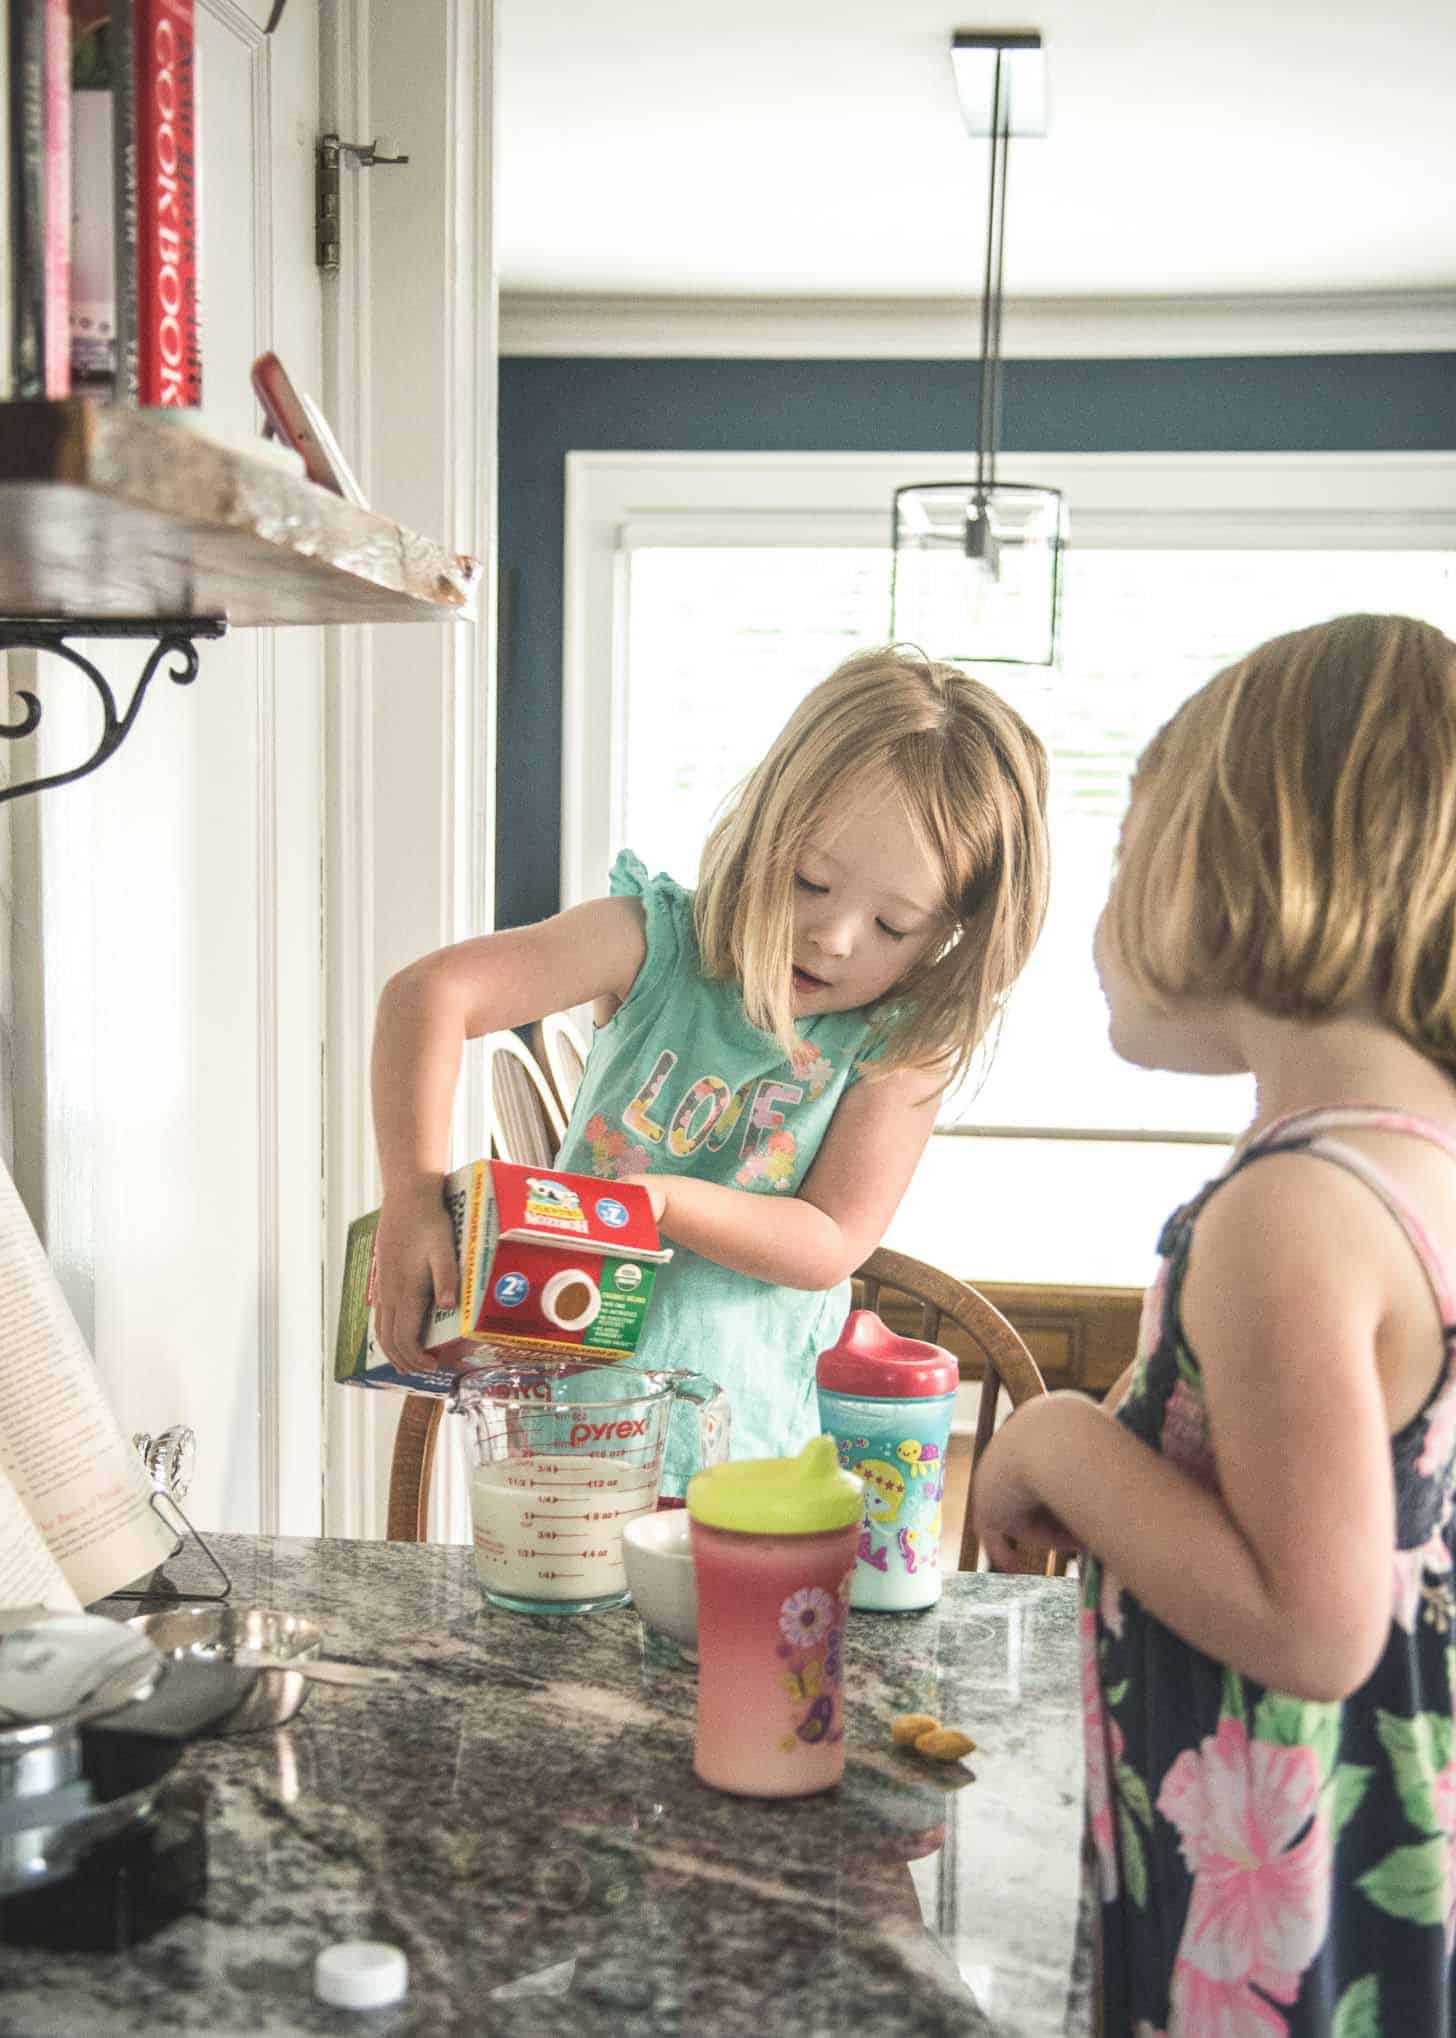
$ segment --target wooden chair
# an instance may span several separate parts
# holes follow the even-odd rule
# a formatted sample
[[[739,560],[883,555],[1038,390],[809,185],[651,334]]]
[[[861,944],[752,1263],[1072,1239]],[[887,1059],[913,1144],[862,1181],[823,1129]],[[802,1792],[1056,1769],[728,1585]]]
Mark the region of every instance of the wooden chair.
[[[495,1156],[501,1160],[548,1168],[552,1166],[565,1132],[565,1121],[557,1099],[533,1055],[514,1032],[502,1031],[485,1035],[480,1044],[488,1058],[490,1097],[490,1139]]]
[[[585,1070],[588,1048],[572,1020],[563,1012],[547,1015],[530,1029],[531,1046],[537,1060],[549,1075],[562,1111],[569,1117]]]
[[[896,1331],[945,1346],[957,1355],[963,1380],[975,1378],[979,1359],[980,1397],[976,1429],[970,1452],[963,1523],[959,1545],[959,1569],[976,1569],[982,1552],[974,1531],[970,1501],[975,1466],[993,1436],[1001,1392],[1005,1391],[1011,1408],[1048,1391],[1033,1356],[1015,1329],[976,1288],[918,1259],[881,1246],[870,1256],[854,1279],[861,1305],[883,1315]],[[1027,1548],[1017,1570],[1046,1576],[1066,1567],[1045,1550]],[[918,1307],[918,1318],[904,1306],[906,1301]]]
[[[396,1430],[388,1491],[386,1531],[387,1539],[416,1543],[426,1541],[429,1492],[444,1403],[439,1395],[411,1394],[404,1399]]]
[[[994,1431],[998,1399],[1004,1389],[1012,1407],[1046,1391],[1039,1369],[1017,1332],[974,1288],[917,1259],[880,1247],[865,1263],[854,1280],[862,1306],[903,1318],[905,1306],[881,1295],[904,1298],[918,1309],[918,1322],[894,1327],[957,1351],[963,1378],[972,1377],[974,1364],[958,1346],[971,1343],[982,1364],[980,1406],[970,1465],[971,1472]],[[443,1406],[437,1397],[424,1395],[407,1398],[397,1428],[388,1494],[387,1533],[391,1540],[424,1541],[430,1479]],[[972,1527],[968,1485],[964,1522],[960,1539],[960,1569],[975,1569],[981,1551]],[[1027,1549],[1023,1569],[1040,1575],[1057,1569],[1048,1553]]]

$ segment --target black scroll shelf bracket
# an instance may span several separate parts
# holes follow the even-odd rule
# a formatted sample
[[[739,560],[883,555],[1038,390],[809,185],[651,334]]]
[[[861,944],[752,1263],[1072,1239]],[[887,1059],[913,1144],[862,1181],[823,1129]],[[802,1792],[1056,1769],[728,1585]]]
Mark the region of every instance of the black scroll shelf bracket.
[[[173,661],[165,675],[177,685],[188,685],[196,678],[199,664],[197,640],[222,638],[228,627],[226,619],[214,617],[97,619],[0,617],[0,651],[31,650],[50,654],[86,676],[99,698],[103,721],[102,736],[91,754],[76,766],[15,784],[0,786],[0,803],[80,779],[93,771],[118,749],[134,724],[151,682],[168,658]],[[89,658],[67,641],[73,639],[154,639],[127,708],[121,713],[109,683]],[[24,710],[17,721],[0,724],[0,739],[18,741],[30,735],[40,726],[42,702],[28,689],[16,688],[16,695]]]

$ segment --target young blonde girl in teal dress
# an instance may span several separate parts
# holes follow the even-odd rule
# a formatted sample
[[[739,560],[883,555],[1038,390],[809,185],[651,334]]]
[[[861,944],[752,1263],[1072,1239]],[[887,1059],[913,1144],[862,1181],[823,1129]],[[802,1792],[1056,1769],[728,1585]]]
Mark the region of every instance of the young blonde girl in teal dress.
[[[425,1303],[453,1298],[456,1260],[441,1196],[454,1091],[465,1039],[591,1002],[600,1022],[559,1160],[571,1170],[647,1182],[674,1256],[656,1283],[639,1362],[701,1370],[728,1391],[735,1456],[788,1452],[817,1431],[812,1368],[846,1315],[849,1275],[881,1239],[934,1125],[938,1096],[985,1036],[1041,930],[1047,882],[1045,753],[1030,729],[990,689],[956,668],[892,647],[852,658],[809,694],[709,835],[695,893],[623,856],[612,871],[612,894],[538,925],[465,942],[426,957],[391,980],[380,1000],[372,1084],[384,1190],[377,1240],[377,1340],[395,1362],[415,1366]],[[679,1494],[693,1466],[683,1437],[670,1439],[664,1491]]]
[[[1110,1411],[1063,1393],[1027,1405],[1007,1423],[977,1470],[977,1529],[1001,1563],[1023,1536],[1085,1548],[1083,1632],[1088,1814],[1102,1902],[1103,2025],[1110,2038],[1439,2038],[1456,2027],[1456,1720],[1453,1716],[1453,1490],[1456,1462],[1456,646],[1428,624],[1359,615],[1273,641],[1214,679],[1160,733],[1140,763],[1097,950],[1116,1050],[1141,1065],[1195,1072],[1253,1071],[1257,1114],[1225,1170],[1166,1225],[1131,1379]]]

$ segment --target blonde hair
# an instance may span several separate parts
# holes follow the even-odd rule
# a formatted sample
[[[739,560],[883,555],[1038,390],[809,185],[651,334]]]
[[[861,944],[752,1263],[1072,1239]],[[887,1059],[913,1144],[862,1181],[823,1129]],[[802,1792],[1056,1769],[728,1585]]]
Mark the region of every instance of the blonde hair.
[[[739,978],[749,1018],[781,1040],[790,1056],[798,1046],[792,1019],[792,939],[796,872],[807,842],[826,814],[870,781],[889,778],[904,800],[908,823],[938,860],[946,888],[943,930],[872,1013],[875,1024],[867,1048],[879,1074],[916,1066],[950,1081],[967,1066],[1035,945],[1045,914],[1048,877],[1045,752],[1037,736],[997,694],[956,666],[932,662],[912,647],[887,646],[848,659],[808,694],[711,830],[701,861],[694,913],[703,966],[710,976]]]
[[[1317,1019],[1372,1002],[1379,1017],[1425,1054],[1456,1075],[1456,645],[1430,624],[1402,617],[1353,615],[1271,640],[1216,676],[1177,712],[1150,744],[1138,767],[1108,914],[1121,965],[1135,986],[1158,1003],[1182,996],[1234,995],[1273,1015]]]

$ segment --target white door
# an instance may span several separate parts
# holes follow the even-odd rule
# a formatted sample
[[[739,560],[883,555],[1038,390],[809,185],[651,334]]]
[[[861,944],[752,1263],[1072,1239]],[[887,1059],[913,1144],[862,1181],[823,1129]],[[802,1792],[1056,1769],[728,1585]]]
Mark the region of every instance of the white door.
[[[124,747],[93,778],[16,806],[16,1171],[127,1430],[190,1423],[199,1442],[189,1513],[200,1527],[316,1533],[321,1520],[323,1330],[321,1220],[322,631],[240,630],[201,649],[199,678],[185,690],[157,678]],[[274,35],[264,34],[272,0],[196,0],[204,411],[230,432],[254,430],[248,364],[265,347],[276,350],[301,388],[320,388],[320,287],[313,254],[313,146],[318,127],[318,0],[289,0]],[[86,708],[43,673],[48,752],[84,754]],[[109,646],[100,660],[125,699],[140,665],[136,650]]]

